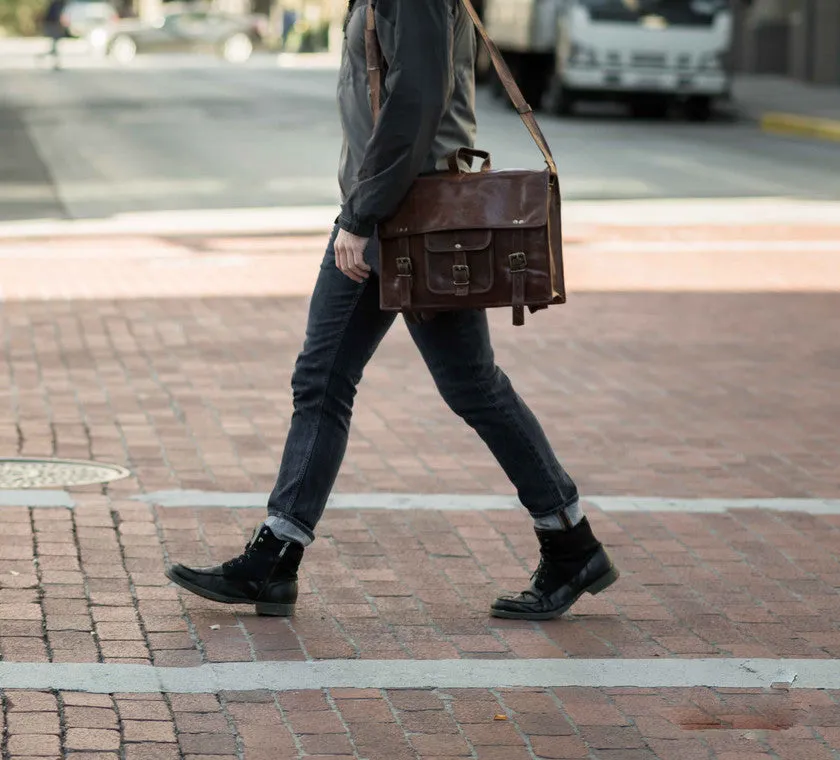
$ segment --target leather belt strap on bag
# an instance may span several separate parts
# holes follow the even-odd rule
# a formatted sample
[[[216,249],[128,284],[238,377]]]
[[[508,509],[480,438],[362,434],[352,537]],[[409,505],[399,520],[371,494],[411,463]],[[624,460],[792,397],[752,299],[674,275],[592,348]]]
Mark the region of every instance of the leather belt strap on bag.
[[[525,281],[527,269],[527,258],[525,252],[517,252],[509,255],[512,287],[513,326],[524,326],[524,310],[525,288]]]
[[[509,255],[509,266],[511,273],[511,285],[512,321],[514,326],[524,326],[524,310],[525,282],[527,262],[524,250],[524,237],[521,230],[514,230],[512,237],[515,252]]]
[[[408,256],[398,257],[396,261],[399,283],[401,307],[404,309],[410,309],[411,303],[411,289],[413,272],[411,259]]]
[[[467,263],[466,253],[462,251],[457,251],[454,256],[455,263],[452,268],[453,276],[454,294],[457,296],[469,296],[470,274],[470,269]]]

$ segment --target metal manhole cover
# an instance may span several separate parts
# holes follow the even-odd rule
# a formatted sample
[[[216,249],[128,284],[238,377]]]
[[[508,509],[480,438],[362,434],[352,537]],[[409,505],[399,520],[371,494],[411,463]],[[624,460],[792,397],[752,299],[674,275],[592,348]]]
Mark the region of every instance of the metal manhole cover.
[[[47,459],[0,458],[0,489],[16,489],[62,487],[87,485],[105,483],[124,478],[130,475],[129,471],[119,466],[88,461]]]

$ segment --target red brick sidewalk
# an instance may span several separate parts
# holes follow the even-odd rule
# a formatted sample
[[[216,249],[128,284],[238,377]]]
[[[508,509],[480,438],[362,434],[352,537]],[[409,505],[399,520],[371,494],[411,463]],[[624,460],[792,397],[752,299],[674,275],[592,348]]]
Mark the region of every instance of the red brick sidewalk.
[[[525,329],[510,327],[508,313],[493,313],[498,360],[542,420],[561,457],[586,493],[670,496],[837,496],[840,467],[839,381],[840,294],[600,294],[575,295],[567,306],[533,316]],[[0,320],[8,363],[4,383],[7,402],[0,410],[0,447],[10,454],[88,456],[129,465],[136,477],[113,485],[110,492],[125,494],[169,488],[264,491],[271,487],[290,415],[290,373],[302,340],[306,311],[303,298],[50,301],[5,304]],[[348,458],[338,484],[338,491],[510,492],[509,484],[473,432],[457,422],[442,403],[403,326],[397,325],[368,369],[360,390]]]
[[[784,657],[827,659],[840,657],[840,517],[753,511],[717,515],[589,512],[624,575],[604,596],[582,600],[571,617],[542,625],[488,619],[487,604],[499,590],[521,588],[535,562],[534,537],[522,512],[338,511],[327,515],[304,564],[302,601],[293,621],[265,619],[180,594],[161,575],[166,558],[205,563],[240,551],[259,510],[149,508],[130,497],[164,488],[265,492],[272,485],[290,414],[289,374],[303,335],[307,289],[318,255],[314,244],[298,255],[299,241],[223,238],[81,242],[0,244],[0,342],[5,360],[0,381],[0,450],[8,455],[88,457],[129,466],[134,476],[108,487],[74,488],[75,511],[0,507],[0,651],[4,662],[148,663],[161,666],[304,659],[446,659]],[[526,329],[511,328],[507,313],[493,313],[498,360],[542,420],[557,451],[586,494],[685,497],[826,497],[840,496],[840,269],[837,250],[796,251],[796,243],[839,240],[837,227],[641,229],[570,231],[571,300],[567,306],[534,316]],[[840,691],[687,689],[520,689],[262,692],[180,695],[4,692],[2,760],[40,757],[117,760],[291,757],[390,760],[414,758],[649,760],[837,760],[840,756]],[[403,327],[398,326],[381,347],[361,386],[350,447],[338,492],[510,493],[510,487],[472,432],[463,428],[440,401]],[[609,250],[604,242],[674,242],[674,253]],[[638,271],[657,272],[661,292],[640,289]],[[679,251],[685,240],[720,241],[721,249]],[[733,240],[757,243],[734,253]],[[762,254],[761,240],[778,244]]]
[[[753,690],[668,689],[651,690],[562,688],[554,689],[442,690],[378,690],[344,689],[274,693],[258,691],[199,695],[96,695],[75,693],[7,692],[8,757],[67,757],[76,760],[179,760],[307,758],[314,760],[393,760],[474,758],[485,760],[583,759],[620,760],[831,760],[837,757],[840,692],[757,692]]]
[[[840,515],[815,516],[746,510],[721,515],[592,513],[594,527],[623,571],[621,583],[603,595],[580,599],[573,619],[541,625],[488,618],[488,604],[501,591],[521,588],[536,563],[536,544],[527,519],[520,512],[344,511],[327,514],[307,555],[297,618],[292,622],[254,617],[252,611],[222,606],[177,591],[163,575],[165,556],[194,565],[213,564],[240,552],[260,516],[259,510],[191,509],[149,509],[141,505],[88,496],[74,511],[3,508],[0,549],[3,565],[0,650],[7,661],[146,662],[164,666],[193,666],[208,662],[337,658],[398,659],[593,657],[784,657],[827,658],[840,656],[840,563],[837,556]]]
[[[198,563],[225,558],[241,547],[256,511],[157,509],[88,496],[74,512],[17,508],[0,511],[3,576],[0,647],[5,661],[148,663],[164,666],[195,666],[205,662],[320,659],[670,657],[837,657],[840,646],[839,562],[840,518],[766,514],[757,510],[725,515],[591,515],[624,574],[620,583],[602,597],[582,600],[572,616],[540,625],[487,618],[487,603],[499,590],[521,586],[536,557],[527,521],[516,512],[462,513],[357,511],[328,515],[304,565],[302,600],[294,620],[256,618],[250,608],[224,608],[167,587],[162,574],[164,551]],[[840,748],[840,691],[729,689],[501,689],[359,690],[152,695],[6,692],[4,702],[10,757],[90,757],[74,751],[109,751],[96,758],[163,758],[336,756],[350,758],[581,758],[627,760],[782,758],[789,760],[835,759]]]

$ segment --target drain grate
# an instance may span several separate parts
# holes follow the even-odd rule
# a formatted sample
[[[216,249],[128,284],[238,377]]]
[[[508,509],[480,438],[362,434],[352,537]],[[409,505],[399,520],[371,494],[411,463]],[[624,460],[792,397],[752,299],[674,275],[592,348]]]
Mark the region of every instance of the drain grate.
[[[130,471],[117,465],[99,463],[90,461],[51,459],[0,458],[0,489],[56,488],[107,483],[130,476]]]

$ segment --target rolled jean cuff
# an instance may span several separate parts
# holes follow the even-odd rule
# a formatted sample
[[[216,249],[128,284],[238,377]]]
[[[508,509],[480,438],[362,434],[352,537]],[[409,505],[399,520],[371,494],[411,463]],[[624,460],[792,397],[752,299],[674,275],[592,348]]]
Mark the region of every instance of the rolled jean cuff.
[[[540,512],[528,509],[530,515],[535,519],[549,517],[571,509],[577,508],[579,505],[579,496],[576,492],[575,495],[562,504]]]
[[[280,540],[292,541],[301,544],[305,547],[310,545],[314,540],[314,533],[290,516],[284,515],[271,515],[265,520],[264,524],[271,529],[272,533]]]

